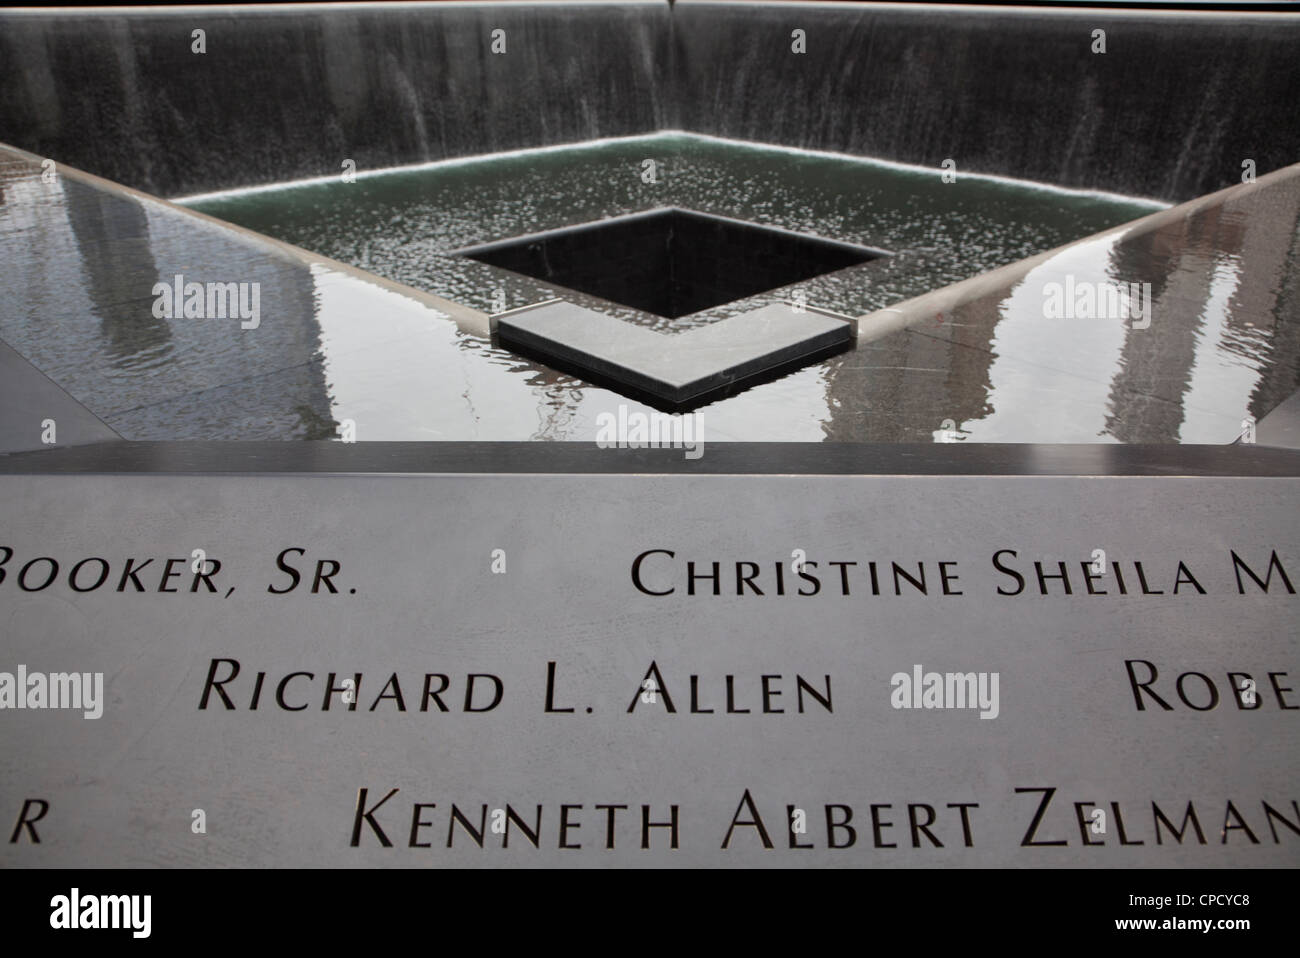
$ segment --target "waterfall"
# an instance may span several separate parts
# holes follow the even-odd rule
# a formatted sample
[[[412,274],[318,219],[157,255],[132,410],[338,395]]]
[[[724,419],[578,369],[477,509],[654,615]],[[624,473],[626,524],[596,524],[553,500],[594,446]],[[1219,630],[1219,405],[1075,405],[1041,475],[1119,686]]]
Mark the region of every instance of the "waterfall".
[[[339,173],[342,160],[352,159],[360,170],[675,128],[727,137],[935,166],[952,157],[958,169],[1178,201],[1238,182],[1246,159],[1261,174],[1300,159],[1300,129],[1292,115],[1300,77],[1300,15],[855,4],[679,2],[421,4],[365,7],[134,9],[0,11],[0,140],[148,191],[170,196]],[[191,50],[193,29],[206,32],[206,53]],[[1105,31],[1105,52],[1094,52],[1096,31]],[[793,32],[803,31],[804,52],[796,52]]]

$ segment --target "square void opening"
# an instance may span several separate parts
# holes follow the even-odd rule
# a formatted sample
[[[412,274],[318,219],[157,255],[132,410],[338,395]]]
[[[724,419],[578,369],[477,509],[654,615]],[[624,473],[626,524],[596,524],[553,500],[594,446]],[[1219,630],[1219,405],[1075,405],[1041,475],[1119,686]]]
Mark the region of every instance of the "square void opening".
[[[545,232],[461,250],[460,254],[485,263],[663,317],[676,318],[888,255],[883,251],[680,209],[665,209]]]

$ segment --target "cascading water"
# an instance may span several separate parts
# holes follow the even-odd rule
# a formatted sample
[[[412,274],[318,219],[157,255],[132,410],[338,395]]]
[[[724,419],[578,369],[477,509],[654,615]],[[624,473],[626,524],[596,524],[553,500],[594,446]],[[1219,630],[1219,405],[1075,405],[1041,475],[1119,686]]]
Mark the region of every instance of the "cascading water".
[[[365,169],[672,129],[933,166],[952,157],[958,169],[1179,201],[1237,182],[1247,159],[1261,175],[1300,157],[1300,128],[1292,121],[1294,91],[1300,88],[1300,16],[1180,12],[927,7],[842,3],[813,5],[684,2],[432,4],[366,10],[348,6],[89,11],[72,18],[41,11],[0,11],[0,141],[167,197],[338,173],[345,158]],[[802,31],[802,54],[793,50],[795,31]],[[193,52],[201,28],[205,52]]]

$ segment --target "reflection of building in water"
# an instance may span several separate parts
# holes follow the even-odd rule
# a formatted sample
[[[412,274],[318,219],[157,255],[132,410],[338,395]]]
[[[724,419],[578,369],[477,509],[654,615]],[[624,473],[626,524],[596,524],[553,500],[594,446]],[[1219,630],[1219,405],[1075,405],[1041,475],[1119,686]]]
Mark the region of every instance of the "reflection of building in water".
[[[1112,384],[1108,431],[1121,441],[1227,441],[1222,430],[1197,425],[1196,413],[1221,417],[1225,423],[1250,415],[1260,418],[1294,391],[1300,378],[1300,334],[1297,330],[1297,229],[1300,224],[1300,188],[1289,184],[1249,194],[1231,203],[1210,207],[1188,218],[1124,240],[1113,249],[1109,270],[1113,281],[1152,281],[1155,318],[1148,329],[1127,329],[1119,370]]]
[[[1244,217],[1245,232],[1240,266],[1241,280],[1230,301],[1229,321],[1233,331],[1232,348],[1257,353],[1263,338],[1263,360],[1259,381],[1250,396],[1249,413],[1260,420],[1300,387],[1300,187],[1291,183],[1291,188],[1257,192],[1252,198],[1255,206]],[[1254,327],[1245,327],[1246,322],[1254,322]]]
[[[539,426],[530,440],[562,440],[568,435],[571,425],[575,419],[582,400],[581,390],[571,388],[566,382],[568,377],[550,370],[538,370],[528,381],[530,386],[541,391],[546,400],[538,405]]]
[[[1220,234],[1213,224],[1195,219],[1125,238],[1111,247],[1106,271],[1108,280],[1115,283],[1150,282],[1151,325],[1139,330],[1127,322],[1117,370],[1112,379],[1105,428],[1107,433],[1122,442],[1178,442],[1184,418],[1183,399],[1190,385],[1199,334],[1204,322],[1204,305],[1209,295],[1218,243],[1229,243],[1227,249],[1234,253],[1240,240],[1236,232]]]
[[[336,432],[320,362],[319,326],[310,275],[298,265],[231,240],[225,231],[175,212],[62,176],[62,203],[82,262],[78,278],[99,326],[94,330],[80,314],[50,328],[60,345],[90,356],[102,352],[111,367],[83,400],[128,438],[215,439],[328,438]],[[260,295],[260,325],[244,330],[238,315],[159,318],[153,314],[155,284],[174,285],[178,273],[188,282],[256,284]]]
[[[827,363],[826,385],[829,413],[824,426],[827,441],[930,442],[948,419],[960,428],[962,424],[989,415],[989,370],[994,357],[990,344],[999,317],[997,297],[988,297],[965,306],[959,340],[944,318],[935,317],[932,328],[925,323],[865,344]]]
[[[830,440],[928,441],[951,419],[958,438],[980,441],[1229,443],[1239,435],[1244,417],[1262,418],[1300,386],[1300,177],[1229,199],[1159,226],[1104,234],[1066,246],[1020,277],[958,307],[944,320],[920,317],[910,326],[827,363],[827,391],[831,409],[826,435]],[[1067,289],[1150,285],[1145,316],[1053,316],[1043,310],[1045,291],[1068,280]]]
[[[157,363],[171,352],[171,331],[167,322],[152,315],[152,291],[158,277],[151,246],[147,217],[138,202],[73,180],[63,180],[66,212],[82,259],[84,283],[110,357],[117,367],[128,367],[139,362]]]

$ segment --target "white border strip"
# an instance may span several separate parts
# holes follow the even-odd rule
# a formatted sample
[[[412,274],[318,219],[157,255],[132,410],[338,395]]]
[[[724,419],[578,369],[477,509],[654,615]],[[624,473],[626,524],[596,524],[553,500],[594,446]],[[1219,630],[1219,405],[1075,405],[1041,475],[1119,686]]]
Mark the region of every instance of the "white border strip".
[[[651,133],[585,140],[568,143],[464,156],[356,172],[356,180],[435,169],[510,160],[556,152],[604,148],[612,145],[675,139],[721,143],[758,152],[775,152],[825,158],[894,170],[931,175],[942,173],[941,168],[824,150],[818,150],[722,137],[679,130],[667,129]],[[958,178],[1004,184],[1026,189],[1082,198],[1095,198],[1150,206],[1154,210],[1171,208],[1175,204],[1152,198],[1105,191],[1065,187],[1034,180],[958,170]],[[199,203],[258,193],[293,189],[340,182],[341,173],[169,198],[171,202],[180,204]]]

